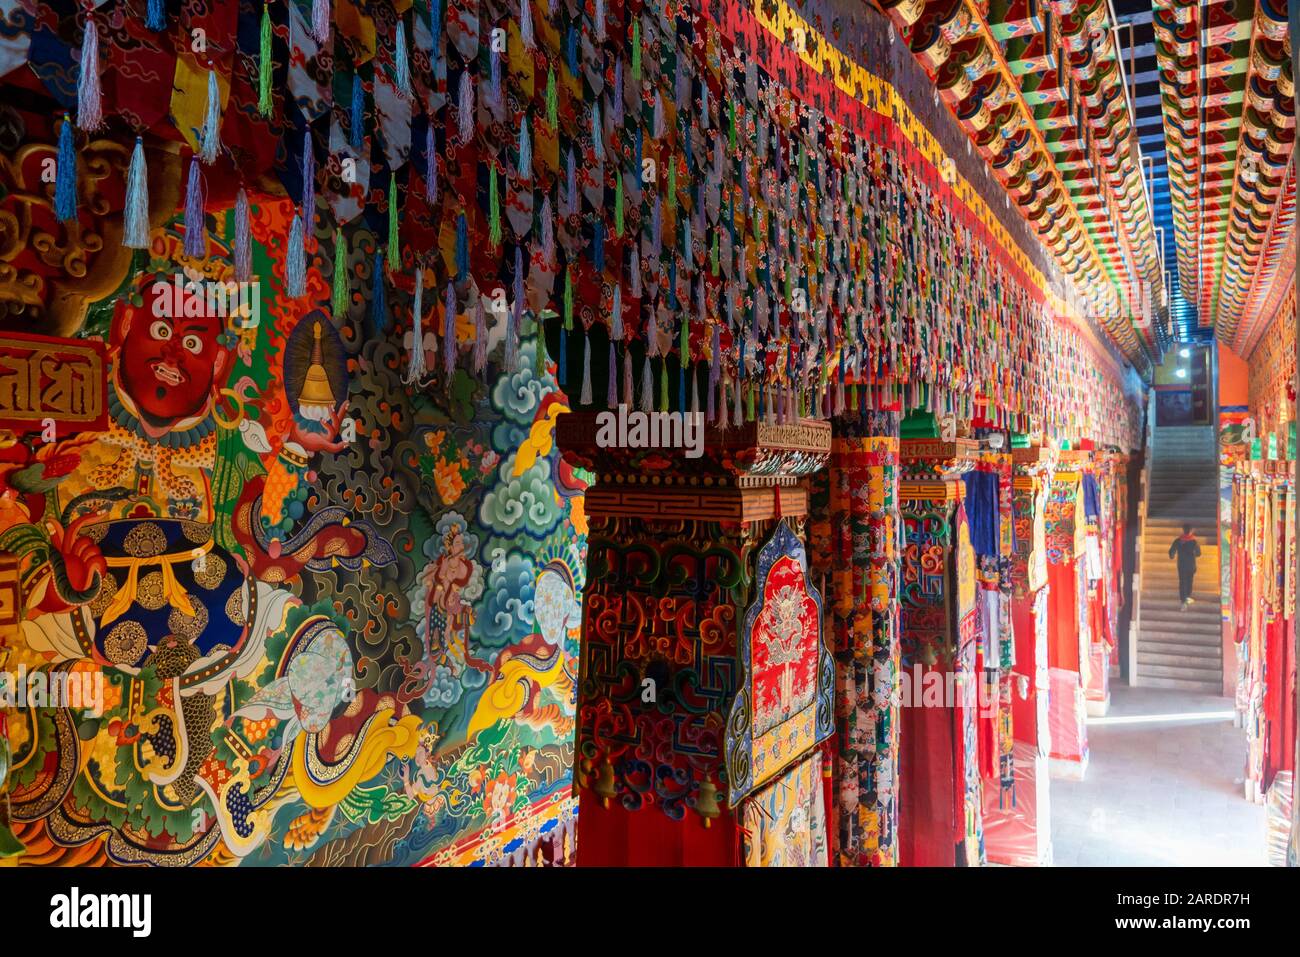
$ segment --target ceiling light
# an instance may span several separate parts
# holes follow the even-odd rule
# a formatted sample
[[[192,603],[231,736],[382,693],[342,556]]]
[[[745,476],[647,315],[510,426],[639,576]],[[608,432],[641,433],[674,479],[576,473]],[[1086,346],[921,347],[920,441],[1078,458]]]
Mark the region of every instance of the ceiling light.
[[[1182,348],[1179,353],[1180,357],[1184,358],[1188,358],[1190,355],[1190,348]]]
[[[1175,376],[1181,379],[1187,378],[1187,372],[1186,368],[1178,368],[1175,372]]]

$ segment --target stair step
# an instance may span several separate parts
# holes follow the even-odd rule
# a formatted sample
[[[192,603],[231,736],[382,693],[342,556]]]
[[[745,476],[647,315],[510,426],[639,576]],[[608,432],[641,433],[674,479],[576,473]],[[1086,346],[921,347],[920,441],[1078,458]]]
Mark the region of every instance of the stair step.
[[[1211,682],[1221,681],[1222,674],[1220,666],[1207,667],[1201,668],[1185,666],[1161,665],[1144,665],[1139,661],[1139,675],[1187,680]]]
[[[1144,669],[1154,666],[1159,667],[1194,667],[1198,664],[1204,664],[1201,670],[1212,671],[1217,671],[1221,669],[1220,659],[1203,656],[1190,656],[1179,654],[1169,654],[1150,652],[1138,650],[1138,664]]]
[[[1148,677],[1139,669],[1139,686],[1146,687],[1180,690],[1218,694],[1222,694],[1222,681],[1209,682],[1152,676]]]
[[[1154,627],[1143,621],[1139,627],[1139,648],[1145,642],[1150,641],[1162,643],[1183,642],[1190,644],[1199,644],[1205,647],[1220,647],[1222,641],[1221,634],[1199,633],[1171,629],[1167,627]]]
[[[1188,642],[1162,641],[1149,640],[1144,636],[1139,639],[1138,648],[1139,659],[1144,652],[1156,655],[1181,655],[1189,657],[1211,659],[1215,661],[1221,661],[1221,646],[1217,643],[1213,646]]]

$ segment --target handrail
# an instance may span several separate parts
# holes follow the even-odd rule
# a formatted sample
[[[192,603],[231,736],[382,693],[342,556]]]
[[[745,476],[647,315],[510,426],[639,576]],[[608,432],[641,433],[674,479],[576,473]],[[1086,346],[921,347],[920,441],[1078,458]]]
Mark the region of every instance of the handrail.
[[[1148,393],[1147,416],[1144,437],[1144,449],[1143,464],[1139,479],[1140,496],[1132,588],[1133,596],[1133,609],[1129,629],[1129,641],[1128,654],[1129,658],[1128,677],[1130,687],[1137,687],[1139,683],[1137,648],[1141,631],[1142,559],[1151,491],[1151,469],[1154,456],[1154,435],[1156,416],[1156,393],[1153,387]]]

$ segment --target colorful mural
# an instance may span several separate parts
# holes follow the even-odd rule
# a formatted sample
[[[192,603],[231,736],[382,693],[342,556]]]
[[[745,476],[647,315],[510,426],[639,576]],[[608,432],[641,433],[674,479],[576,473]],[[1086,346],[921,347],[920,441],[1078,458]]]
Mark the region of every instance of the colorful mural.
[[[9,713],[11,827],[27,849],[19,863],[279,864],[420,863],[442,855],[460,863],[498,860],[570,819],[575,680],[585,553],[582,484],[553,449],[554,420],[566,406],[549,373],[537,375],[536,336],[523,336],[513,368],[493,359],[480,376],[458,368],[430,389],[409,386],[394,342],[372,336],[360,300],[336,316],[274,293],[285,280],[274,246],[293,210],[287,201],[254,202],[252,222],[260,316],[218,314],[203,297],[204,284],[231,278],[215,260],[186,257],[174,225],[158,231],[99,332],[107,341],[108,425],[103,431],[13,436],[4,451],[0,550],[18,557],[23,621],[3,642],[9,668],[100,671],[105,687],[103,712],[30,708]],[[349,278],[365,273],[376,238],[360,228],[350,236]]]

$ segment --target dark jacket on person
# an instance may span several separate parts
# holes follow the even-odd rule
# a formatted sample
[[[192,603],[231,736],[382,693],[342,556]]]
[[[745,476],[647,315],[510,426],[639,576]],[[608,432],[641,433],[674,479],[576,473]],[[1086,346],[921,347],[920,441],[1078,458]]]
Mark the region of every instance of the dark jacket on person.
[[[1180,572],[1192,572],[1196,570],[1197,559],[1201,554],[1201,548],[1193,535],[1182,535],[1171,544],[1169,551],[1169,558],[1177,557],[1177,567]]]

